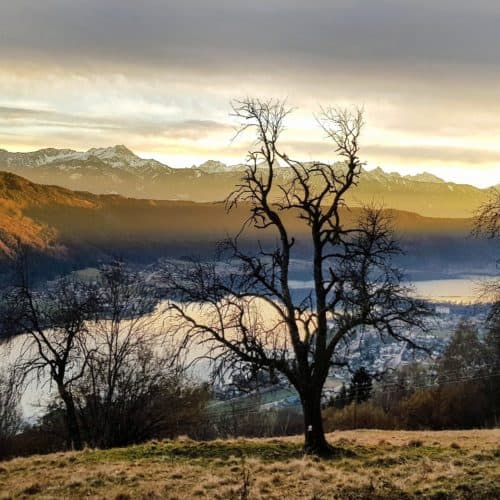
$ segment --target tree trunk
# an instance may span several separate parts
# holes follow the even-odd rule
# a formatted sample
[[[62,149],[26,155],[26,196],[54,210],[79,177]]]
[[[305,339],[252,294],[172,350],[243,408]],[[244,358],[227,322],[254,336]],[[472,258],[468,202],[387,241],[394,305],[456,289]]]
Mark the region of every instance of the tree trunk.
[[[71,394],[63,387],[60,391],[61,397],[65,405],[66,412],[66,420],[69,448],[76,450],[82,450],[83,448],[80,431],[77,418],[76,410],[73,398]]]
[[[332,449],[326,440],[324,432],[321,410],[321,393],[306,393],[300,397],[301,399],[304,417],[305,451],[308,453],[319,455],[325,455],[330,453]]]

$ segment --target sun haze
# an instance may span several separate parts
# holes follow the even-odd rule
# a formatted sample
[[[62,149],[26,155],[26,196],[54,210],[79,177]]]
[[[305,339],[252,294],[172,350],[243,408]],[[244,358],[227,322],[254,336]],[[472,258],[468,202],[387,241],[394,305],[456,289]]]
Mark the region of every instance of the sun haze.
[[[285,98],[298,109],[284,138],[288,152],[302,159],[332,159],[333,153],[324,142],[313,116],[321,105],[364,105],[367,126],[364,131],[362,155],[369,169],[380,165],[384,170],[412,174],[428,171],[448,181],[485,187],[500,183],[500,99],[498,81],[500,66],[498,55],[500,4],[485,0],[472,3],[462,0],[448,1],[319,0],[312,2],[274,0],[263,2],[185,0],[181,2],[148,0],[137,2],[132,0],[71,2],[60,0],[38,2],[19,0],[0,4],[0,148],[12,151],[30,151],[47,147],[82,149],[124,144],[142,157],[154,157],[173,167],[191,166],[212,158],[234,164],[244,159],[247,145],[231,141],[233,130],[229,101],[246,95]]]

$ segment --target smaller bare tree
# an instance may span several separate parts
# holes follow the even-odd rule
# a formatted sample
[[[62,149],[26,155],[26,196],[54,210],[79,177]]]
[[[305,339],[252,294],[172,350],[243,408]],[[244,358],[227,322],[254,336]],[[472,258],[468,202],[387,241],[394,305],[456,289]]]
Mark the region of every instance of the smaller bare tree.
[[[9,441],[21,430],[22,422],[22,414],[20,406],[21,392],[21,386],[19,376],[12,367],[8,366],[0,372],[0,459],[5,457],[9,450]]]
[[[479,207],[474,216],[474,227],[472,234],[476,237],[486,237],[492,239],[496,239],[500,238],[500,191],[495,188],[492,192],[488,201]],[[485,300],[493,302],[488,319],[493,323],[500,323],[500,278],[494,278],[483,283],[481,287],[481,293]],[[497,261],[497,266],[500,266],[500,256]]]
[[[83,375],[89,354],[84,349],[85,336],[88,332],[88,321],[94,318],[97,310],[97,299],[94,287],[74,277],[61,278],[43,288],[34,286],[31,277],[27,253],[19,256],[16,284],[9,289],[4,298],[3,336],[9,339],[20,336],[21,344],[16,362],[16,369],[23,373],[23,379],[29,381],[34,379],[37,383],[54,385],[64,406],[69,446],[74,449],[82,449],[82,442],[73,393],[73,384]]]
[[[498,238],[500,235],[500,190],[496,189],[493,189],[489,198],[486,202],[481,205],[474,215],[474,228],[473,233],[477,236],[485,236],[491,238]]]
[[[176,353],[165,338],[167,334],[163,327],[160,312],[157,308],[158,298],[154,287],[149,285],[142,276],[120,261],[101,267],[97,283],[99,302],[99,314],[86,336],[85,344],[87,367],[85,375],[78,383],[78,403],[83,424],[90,442],[95,446],[106,447],[142,440],[158,429],[165,415],[153,408],[159,401],[161,392],[166,392],[179,381],[181,370]],[[139,423],[141,414],[145,421]]]
[[[153,438],[170,437],[189,432],[190,426],[201,417],[206,400],[201,389],[190,381],[182,367],[172,363],[172,352],[154,352],[150,346],[141,343],[137,348],[127,353],[116,372],[112,397],[110,398],[103,363],[95,364],[91,361],[90,368],[82,379],[77,382],[76,396],[83,434],[90,445],[101,447],[123,446],[144,441]]]

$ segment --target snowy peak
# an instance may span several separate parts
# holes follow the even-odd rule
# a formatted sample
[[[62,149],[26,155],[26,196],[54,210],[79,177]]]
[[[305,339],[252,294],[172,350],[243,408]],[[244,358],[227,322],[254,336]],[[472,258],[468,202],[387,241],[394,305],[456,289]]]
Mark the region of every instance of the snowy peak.
[[[65,168],[70,164],[74,166],[77,162],[83,169],[87,165],[98,160],[109,167],[118,168],[126,171],[133,172],[149,171],[153,170],[166,173],[171,171],[170,167],[152,159],[142,159],[136,155],[124,145],[116,145],[111,147],[99,148],[92,148],[84,152],[77,151],[70,149],[63,149],[47,148],[32,152],[24,153],[10,153],[0,149],[0,159],[6,162],[7,166],[12,167],[25,167],[29,168],[46,167]]]
[[[439,177],[433,174],[427,172],[423,172],[418,174],[413,175],[409,175],[403,176],[406,178],[413,181],[420,182],[441,183],[445,183],[445,181]]]
[[[424,183],[445,183],[444,180],[433,174],[425,172],[413,175],[402,175],[396,172],[386,172],[379,166],[371,170],[363,170],[363,174],[367,179],[382,182],[389,182],[393,181],[398,182],[402,182],[406,181]]]
[[[24,153],[11,153],[0,148],[0,161],[10,168],[21,167],[31,168],[51,166],[62,169],[69,168],[73,169],[78,165],[83,168],[99,162],[113,168],[136,174],[143,174],[148,173],[157,175],[171,173],[174,169],[154,159],[142,159],[124,145],[120,144],[108,147],[92,148],[83,152],[70,149],[63,149],[47,148],[32,152]],[[363,170],[362,177],[366,180],[387,184],[395,183],[399,184],[407,182],[432,183],[445,183],[442,179],[432,174],[425,172],[414,175],[401,175],[397,173],[386,172],[380,167],[370,170]],[[218,160],[209,160],[197,166],[193,164],[193,169],[208,174],[221,174],[241,171],[246,167],[242,164],[228,165]],[[280,174],[287,176],[287,170],[285,166]]]
[[[197,168],[203,171],[208,173],[215,172],[223,172],[227,171],[229,167],[224,163],[220,161],[214,160],[208,160],[198,166],[194,165],[192,167]]]
[[[101,159],[114,159],[118,158],[125,159],[132,159],[136,160],[141,158],[136,156],[133,152],[123,145],[115,145],[115,146],[104,148],[92,148],[88,150],[85,154],[95,156]]]
[[[193,164],[193,168],[200,170],[206,173],[222,173],[240,171],[244,169],[246,165],[240,164],[232,165],[228,165],[220,161],[214,160],[209,160],[197,166]]]
[[[155,160],[149,159],[143,159],[134,154],[130,149],[123,145],[115,145],[115,146],[103,148],[93,148],[82,154],[81,160],[85,160],[91,157],[95,157],[108,165],[126,170],[158,169],[167,171],[171,168]]]

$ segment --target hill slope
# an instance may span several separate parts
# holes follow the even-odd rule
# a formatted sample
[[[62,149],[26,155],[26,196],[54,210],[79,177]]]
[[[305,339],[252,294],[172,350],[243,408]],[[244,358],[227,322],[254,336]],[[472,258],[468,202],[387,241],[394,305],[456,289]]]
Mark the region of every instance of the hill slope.
[[[223,200],[239,181],[242,169],[241,165],[229,166],[217,161],[209,161],[197,167],[189,168],[171,168],[155,160],[145,160],[138,157],[123,145],[106,148],[95,148],[82,152],[65,149],[61,150],[50,148],[28,153],[12,153],[0,149],[0,170],[12,172],[38,183],[59,185],[74,190],[80,190],[104,194],[116,193],[125,196],[161,200],[187,200],[201,202],[209,202]],[[390,208],[409,211],[432,217],[470,217],[475,209],[488,197],[488,191],[471,186],[444,182],[437,177],[427,173],[410,176],[402,176],[396,173],[386,173],[379,168],[363,172],[358,186],[349,193],[348,202],[354,205],[374,202]],[[288,168],[279,168],[279,175],[284,180],[291,174]]]
[[[185,441],[165,441],[119,449],[82,451],[16,459],[0,464],[0,490],[4,498],[75,498],[138,499],[221,498],[292,499],[306,498],[371,499],[496,499],[500,497],[500,429],[491,430],[422,432],[364,430],[332,433],[329,437],[330,442],[339,448],[340,458],[320,461],[302,455],[299,437],[205,442]]]
[[[57,231],[48,224],[34,219],[26,213],[31,209],[40,209],[44,207],[78,207],[84,209],[96,208],[98,203],[96,198],[83,194],[74,193],[68,190],[54,186],[43,186],[32,183],[21,177],[5,172],[0,172],[0,254],[11,255],[14,247],[19,242],[46,253],[53,254],[60,254],[64,249],[57,244]]]
[[[217,241],[237,233],[248,214],[248,206],[242,205],[228,215],[221,203],[197,203],[186,201],[145,200],[126,198],[116,195],[100,195],[71,191],[61,187],[39,185],[10,173],[0,172],[0,255],[10,255],[18,239],[52,259],[57,266],[79,267],[94,265],[101,260],[119,256],[136,262],[149,263],[160,257],[181,257],[187,255],[212,256]],[[469,219],[441,219],[424,217],[413,213],[391,210],[397,232],[409,252],[405,266],[422,266],[444,272],[453,268],[474,272],[495,261],[493,243],[466,238],[471,228]],[[296,257],[300,259],[309,254],[307,228],[292,215],[288,216],[287,223],[297,236]],[[274,241],[275,235],[259,231],[249,231],[244,242],[249,245],[258,241]],[[344,214],[346,221],[359,216],[359,208]]]

